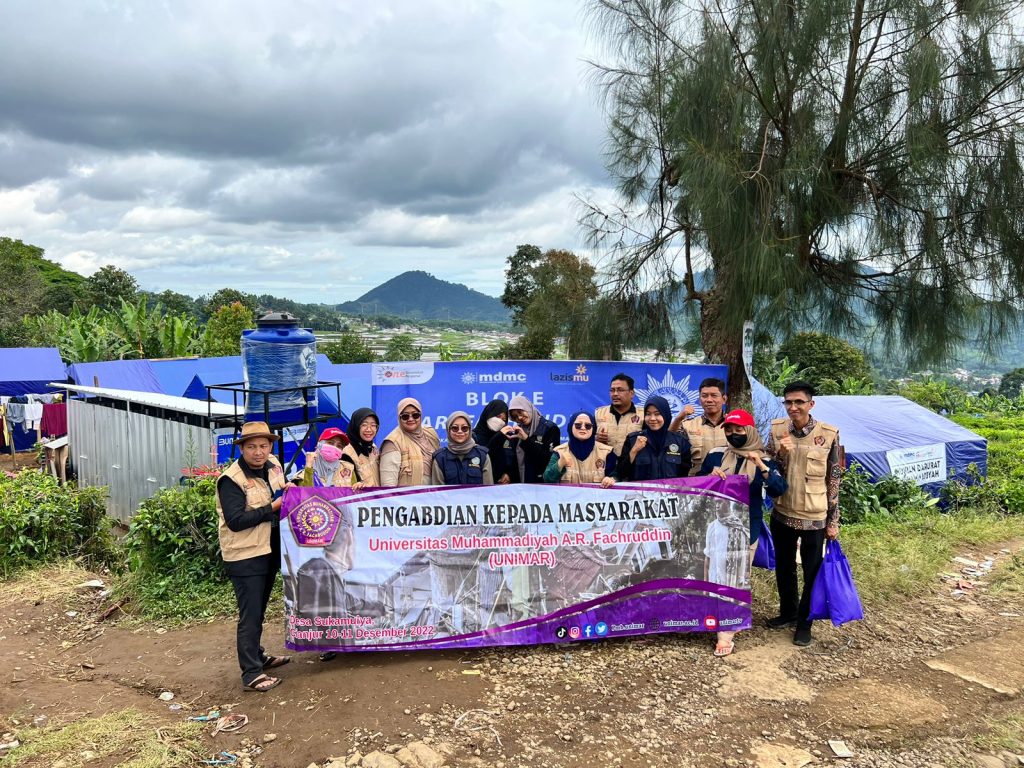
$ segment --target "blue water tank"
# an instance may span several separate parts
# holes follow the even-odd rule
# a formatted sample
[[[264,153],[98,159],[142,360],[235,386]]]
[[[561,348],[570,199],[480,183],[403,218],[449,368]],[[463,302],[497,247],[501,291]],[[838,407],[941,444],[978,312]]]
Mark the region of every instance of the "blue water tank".
[[[317,417],[318,410],[317,389],[311,388],[304,394],[301,387],[315,387],[317,382],[315,337],[311,330],[299,327],[298,319],[289,313],[268,313],[257,320],[257,328],[242,331],[241,346],[244,377],[248,394],[245,407],[247,421],[263,420],[269,409],[269,424],[274,425],[312,421]],[[287,389],[291,391],[263,395],[251,390],[272,390]],[[270,406],[264,409],[265,399]]]

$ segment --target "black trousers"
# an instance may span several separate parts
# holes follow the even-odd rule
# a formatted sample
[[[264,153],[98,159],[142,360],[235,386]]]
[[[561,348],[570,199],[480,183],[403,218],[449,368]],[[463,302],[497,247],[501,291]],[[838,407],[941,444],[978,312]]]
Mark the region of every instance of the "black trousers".
[[[236,636],[237,655],[241,671],[242,683],[248,685],[263,672],[263,665],[267,658],[260,641],[267,607],[275,581],[278,572],[271,570],[264,574],[241,576],[229,575],[235,592],[239,613]]]
[[[780,616],[796,619],[798,628],[810,628],[813,622],[808,619],[812,587],[823,559],[823,547],[825,539],[825,529],[797,530],[779,521],[773,515],[770,527],[776,554],[776,578],[780,604]],[[798,541],[804,581],[802,594],[798,592],[798,582],[796,568],[796,556]]]

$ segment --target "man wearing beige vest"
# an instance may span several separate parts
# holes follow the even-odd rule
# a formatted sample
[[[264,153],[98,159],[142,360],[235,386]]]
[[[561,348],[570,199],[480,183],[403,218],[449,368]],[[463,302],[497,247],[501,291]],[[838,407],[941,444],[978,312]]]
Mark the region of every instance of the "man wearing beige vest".
[[[610,385],[610,405],[597,408],[595,412],[598,428],[596,440],[611,447],[614,454],[619,457],[627,436],[643,429],[643,409],[633,403],[634,391],[634,380],[623,372],[614,376]]]
[[[776,552],[776,577],[780,603],[780,614],[767,622],[772,629],[795,626],[794,643],[799,646],[810,645],[812,623],[808,618],[812,588],[822,561],[825,538],[835,539],[839,531],[839,487],[842,471],[838,428],[815,419],[810,415],[814,404],[814,387],[807,382],[795,381],[784,387],[783,398],[789,419],[773,419],[766,451],[776,461],[789,489],[774,501],[771,523],[771,532]],[[802,595],[798,591],[796,565],[798,541],[804,580]]]
[[[691,462],[690,476],[696,476],[700,471],[705,458],[716,450],[721,451],[728,447],[723,426],[724,410],[727,400],[725,392],[725,382],[717,378],[706,378],[699,384],[699,398],[702,409],[702,416],[694,417],[695,407],[688,403],[670,425],[670,431],[677,432],[684,431],[689,439],[691,454]]]
[[[260,642],[266,610],[281,562],[279,521],[283,490],[292,484],[286,483],[281,465],[272,454],[273,443],[278,440],[265,422],[247,422],[235,444],[240,446],[241,456],[223,472],[217,483],[216,502],[218,516],[220,548],[226,572],[234,587],[239,614],[236,636],[237,653],[244,689],[263,693],[280,684],[281,680],[265,673],[290,662],[289,656],[273,656],[266,654]]]

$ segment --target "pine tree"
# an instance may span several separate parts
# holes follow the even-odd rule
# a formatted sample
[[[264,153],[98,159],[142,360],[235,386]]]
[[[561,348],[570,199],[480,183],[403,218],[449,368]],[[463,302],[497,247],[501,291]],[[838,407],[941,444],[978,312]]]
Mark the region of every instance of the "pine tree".
[[[807,326],[838,334],[877,329],[919,362],[940,360],[972,338],[992,345],[1012,324],[1024,284],[1024,181],[1018,151],[1022,113],[1022,38],[1014,18],[1020,4],[1014,0],[747,0],[729,5],[671,0],[595,0],[591,18],[609,53],[596,70],[609,115],[609,165],[623,201],[613,209],[585,202],[583,220],[594,243],[607,247],[622,296],[654,296],[662,310],[679,297],[699,307],[702,346],[710,359],[730,365],[733,391],[746,388],[741,359],[741,323],[751,318],[783,335]]]

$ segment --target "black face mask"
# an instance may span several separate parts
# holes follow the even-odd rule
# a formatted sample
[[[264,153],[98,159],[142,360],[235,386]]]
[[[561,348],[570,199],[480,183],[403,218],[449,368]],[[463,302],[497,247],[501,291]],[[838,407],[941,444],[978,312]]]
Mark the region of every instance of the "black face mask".
[[[734,434],[726,435],[727,442],[734,448],[741,448],[747,441],[747,437],[745,433]]]

